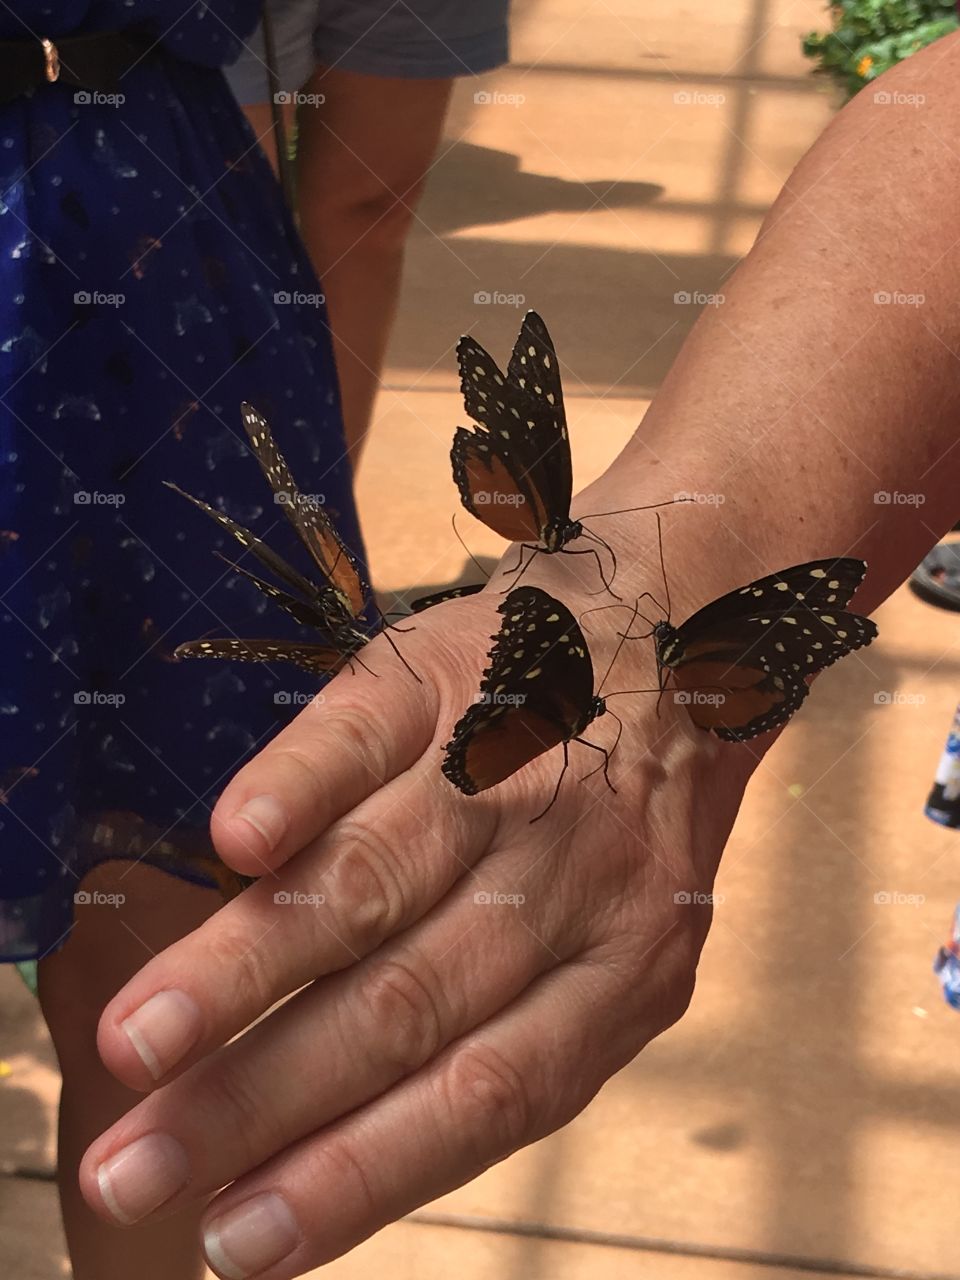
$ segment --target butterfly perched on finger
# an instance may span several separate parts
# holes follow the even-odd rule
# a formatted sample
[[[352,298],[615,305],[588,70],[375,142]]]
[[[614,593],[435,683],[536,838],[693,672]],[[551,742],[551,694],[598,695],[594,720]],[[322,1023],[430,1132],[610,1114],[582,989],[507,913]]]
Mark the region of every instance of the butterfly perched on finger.
[[[500,783],[540,755],[562,744],[565,762],[551,804],[556,799],[568,761],[568,743],[575,740],[604,754],[603,770],[609,789],[614,790],[607,774],[610,753],[583,738],[582,733],[607,710],[604,698],[595,693],[593,664],[582,630],[566,606],[538,587],[514,587],[497,606],[503,620],[489,655],[489,665],[483,674],[478,698],[459,720],[446,747],[442,767],[443,774],[464,794],[475,795]]]
[[[371,594],[357,559],[346,546],[317,496],[302,495],[265,419],[247,402],[240,407],[247,439],[280,508],[293,527],[320,577],[316,582],[291,565],[260,538],[226,514],[167,481],[168,486],[195,505],[229,533],[277,582],[270,582],[238,564],[226,562],[294,620],[320,633],[319,643],[269,639],[202,639],[179,645],[173,656],[256,662],[288,661],[311,672],[333,674],[352,661],[372,636],[364,614]]]
[[[877,638],[877,627],[871,620],[846,608],[865,575],[866,563],[848,556],[795,565],[742,586],[700,609],[678,627],[667,619],[651,624],[662,691],[671,684],[676,702],[683,704],[694,723],[727,741],[740,742],[784,725],[801,706],[809,692],[808,678]]]
[[[457,354],[464,405],[475,426],[456,429],[451,452],[453,474],[464,508],[493,531],[521,545],[520,559],[512,572],[522,573],[536,555],[562,553],[594,556],[605,588],[611,590],[596,549],[571,550],[567,545],[583,536],[606,548],[615,567],[616,557],[606,542],[570,515],[573,484],[572,462],[560,371],[554,345],[543,319],[533,310],[525,315],[505,375],[479,341],[468,335],[459,339]],[[620,512],[601,512],[594,516],[614,515]],[[524,566],[524,552],[530,553]]]

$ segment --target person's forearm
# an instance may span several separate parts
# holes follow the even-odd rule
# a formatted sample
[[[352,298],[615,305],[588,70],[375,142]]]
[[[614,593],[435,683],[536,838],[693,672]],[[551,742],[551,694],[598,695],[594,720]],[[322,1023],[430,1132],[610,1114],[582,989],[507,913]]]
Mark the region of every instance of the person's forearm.
[[[578,500],[578,511],[592,512],[692,491],[719,498],[670,512],[664,546],[668,575],[681,609],[772,569],[820,556],[854,554],[870,561],[870,572],[856,604],[870,608],[898,585],[935,540],[960,517],[960,247],[960,35],[943,40],[887,74],[844,109],[792,174],[749,255],[724,287],[725,302],[702,315],[632,442],[603,478]],[[619,522],[591,522],[592,527],[649,563],[652,517],[643,513]],[[693,554],[701,560],[688,593],[683,592]],[[906,95],[922,95],[926,101],[911,106]],[[885,92],[892,102],[875,101],[874,92]]]

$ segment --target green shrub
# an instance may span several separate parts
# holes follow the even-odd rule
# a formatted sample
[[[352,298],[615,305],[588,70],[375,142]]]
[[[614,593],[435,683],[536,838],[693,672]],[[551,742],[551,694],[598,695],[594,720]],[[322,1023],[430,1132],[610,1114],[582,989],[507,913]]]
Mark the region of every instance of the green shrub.
[[[835,79],[849,98],[888,68],[958,27],[957,4],[924,0],[838,0],[828,6],[832,20],[832,30],[825,33],[810,33],[803,41],[803,53],[817,63],[816,70]]]

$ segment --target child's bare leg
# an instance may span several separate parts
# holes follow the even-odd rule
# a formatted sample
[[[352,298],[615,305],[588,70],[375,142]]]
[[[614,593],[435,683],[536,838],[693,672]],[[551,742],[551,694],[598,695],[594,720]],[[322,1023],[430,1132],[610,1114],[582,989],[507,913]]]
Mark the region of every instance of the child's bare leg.
[[[39,963],[39,997],[60,1063],[63,1081],[60,1110],[58,1176],[63,1217],[75,1280],[198,1280],[207,1274],[199,1247],[199,1208],[159,1223],[119,1230],[104,1223],[85,1206],[77,1187],[77,1166],[88,1144],[142,1097],[122,1086],[103,1067],[96,1049],[96,1030],[100,1013],[113,994],[154,954],[204,921],[220,904],[219,894],[186,883],[145,866],[118,862],[101,865],[85,879],[82,887],[91,894],[123,894],[122,906],[94,902],[76,906],[76,927],[64,948]]]

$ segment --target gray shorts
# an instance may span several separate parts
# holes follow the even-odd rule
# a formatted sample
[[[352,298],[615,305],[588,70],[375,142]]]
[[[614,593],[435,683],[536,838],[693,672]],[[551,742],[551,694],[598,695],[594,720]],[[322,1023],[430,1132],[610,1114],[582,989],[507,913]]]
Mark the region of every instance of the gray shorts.
[[[269,0],[281,90],[291,93],[301,89],[317,64],[373,75],[407,78],[447,78],[483,73],[507,62],[508,56],[507,0],[367,0]],[[245,105],[269,101],[262,32],[259,28],[233,66],[225,69],[236,98]]]

